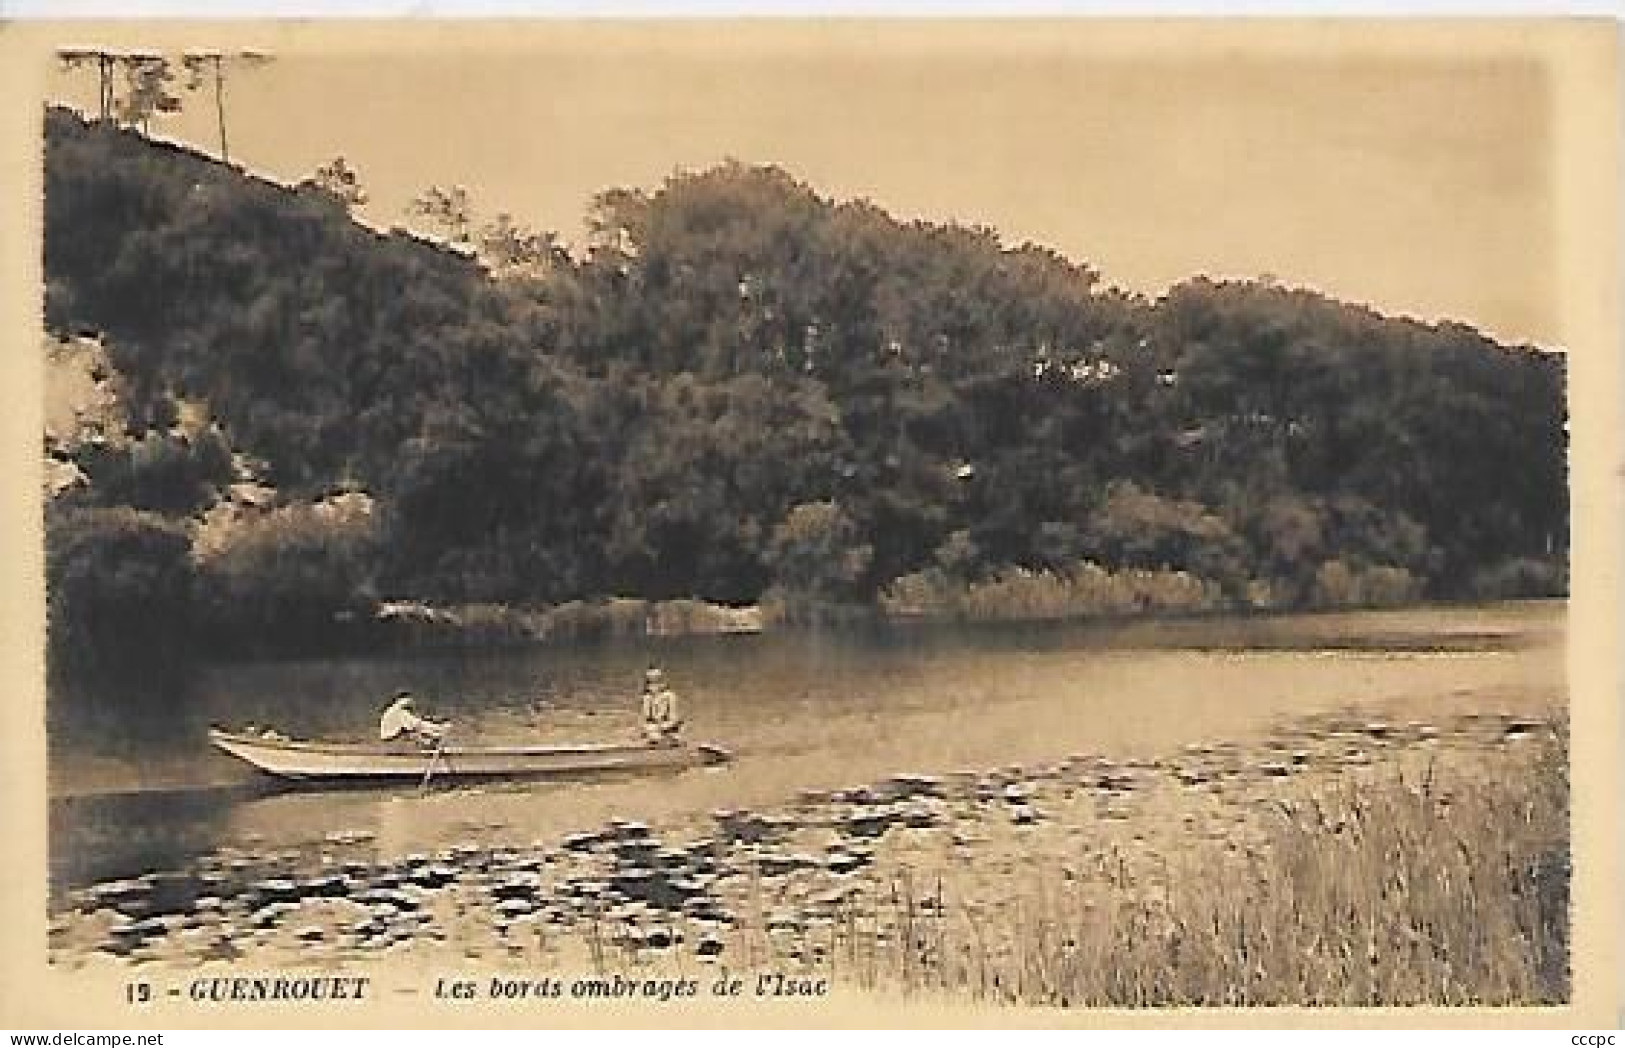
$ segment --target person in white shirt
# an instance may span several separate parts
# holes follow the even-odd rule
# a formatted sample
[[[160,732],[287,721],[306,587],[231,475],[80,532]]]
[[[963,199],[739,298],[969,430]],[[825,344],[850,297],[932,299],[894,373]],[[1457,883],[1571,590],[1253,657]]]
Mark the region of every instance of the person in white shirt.
[[[660,745],[676,745],[682,725],[677,694],[664,683],[662,670],[652,667],[646,672],[641,699],[642,703],[643,736],[648,743]]]
[[[381,741],[391,741],[405,737],[413,738],[421,744],[439,743],[443,739],[449,727],[448,723],[434,721],[418,716],[413,709],[414,698],[407,690],[399,691],[394,700],[382,713],[379,725],[379,737]]]

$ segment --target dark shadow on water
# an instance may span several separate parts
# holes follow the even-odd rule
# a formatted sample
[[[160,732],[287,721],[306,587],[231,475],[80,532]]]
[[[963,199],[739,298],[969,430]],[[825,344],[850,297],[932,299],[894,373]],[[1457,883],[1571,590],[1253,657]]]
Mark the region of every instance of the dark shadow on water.
[[[217,847],[233,805],[265,795],[265,786],[255,783],[232,786],[131,791],[54,798],[49,804],[50,880],[52,903],[69,887],[170,869],[180,860]]]
[[[84,794],[55,798],[49,804],[50,861],[49,878],[51,907],[61,906],[66,892],[87,885],[157,873],[181,872],[194,866],[198,858],[228,845],[242,846],[238,813],[278,811],[274,821],[302,821],[313,813],[319,822],[337,806],[396,798],[430,800],[500,794],[509,796],[644,781],[662,781],[711,769],[673,769],[637,771],[611,770],[565,776],[534,775],[431,781],[428,785],[397,779],[314,782],[295,782],[260,774],[240,784],[164,789],[144,789]],[[318,829],[300,836],[308,843],[322,839]]]

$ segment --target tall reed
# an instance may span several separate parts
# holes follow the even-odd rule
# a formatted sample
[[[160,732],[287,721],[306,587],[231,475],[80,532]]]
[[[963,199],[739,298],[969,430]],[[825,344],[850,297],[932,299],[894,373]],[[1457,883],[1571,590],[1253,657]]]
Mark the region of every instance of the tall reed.
[[[1038,868],[1004,900],[979,900],[937,887],[938,904],[919,910],[913,889],[918,872],[898,875],[896,903],[842,916],[846,978],[865,986],[914,991],[933,989],[1001,1002],[1064,1007],[1530,1005],[1561,1003],[1570,997],[1568,787],[1565,734],[1554,727],[1540,741],[1501,749],[1482,770],[1430,768],[1420,775],[1391,768],[1365,781],[1339,781],[1308,797],[1269,803],[1263,845],[1239,848],[1204,839],[1171,855],[1130,858],[1114,848],[1062,867]]]

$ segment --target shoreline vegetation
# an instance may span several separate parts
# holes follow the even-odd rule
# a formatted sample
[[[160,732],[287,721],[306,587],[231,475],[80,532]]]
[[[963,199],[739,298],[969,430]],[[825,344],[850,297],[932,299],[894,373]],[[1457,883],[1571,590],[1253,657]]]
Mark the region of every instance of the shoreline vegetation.
[[[656,827],[626,820],[523,847],[463,847],[406,857],[374,854],[369,833],[335,829],[310,853],[222,846],[190,867],[69,891],[52,917],[53,964],[230,965],[238,957],[294,968],[362,959],[430,964],[446,956],[491,968],[647,979],[714,971],[771,972],[848,991],[950,996],[1000,1004],[1050,1007],[1548,1005],[1570,999],[1567,729],[1564,715],[1480,711],[1404,721],[1352,708],[1283,723],[1261,740],[1193,745],[1156,758],[1118,761],[1083,752],[1051,764],[893,778],[857,788],[809,792],[776,808],[719,811]]]
[[[868,986],[931,987],[1006,1003],[1068,1007],[1295,1007],[1554,1005],[1570,995],[1567,739],[1561,720],[1502,730],[1540,732],[1529,754],[1491,754],[1477,774],[1433,759],[1420,766],[1400,760],[1307,794],[1286,789],[1263,818],[1259,845],[1237,849],[1202,832],[1198,819],[1182,820],[1199,837],[1192,847],[1158,857],[1144,883],[1133,885],[1127,863],[1101,871],[1128,899],[1104,905],[1079,888],[1076,866],[1040,864],[1020,887],[1005,934],[1020,946],[990,957],[976,909],[968,907],[956,931],[922,935],[910,930],[919,921],[903,914],[903,936],[869,947],[879,957],[862,976]]]
[[[1303,1007],[1556,1005],[1571,994],[1566,742],[1557,723],[1546,725],[1532,758],[1492,761],[1483,779],[1431,761],[1421,770],[1394,765],[1305,797],[1286,790],[1264,818],[1260,844],[1238,850],[1206,836],[1133,872],[1121,855],[1095,868],[1122,897],[1105,902],[1081,886],[1077,864],[1040,862],[1018,882],[1017,897],[1000,912],[962,898],[952,914],[950,874],[938,879],[935,899],[915,912],[906,903],[895,919],[896,935],[849,926],[846,961],[866,988],[957,993],[1007,1004],[1068,1007]],[[903,870],[902,885],[920,884],[920,875]]]
[[[372,499],[353,491],[310,505],[255,507],[221,503],[202,519],[183,524],[131,508],[48,507],[52,674],[91,679],[141,664],[181,673],[200,660],[365,653],[416,648],[496,646],[758,633],[771,630],[916,623],[1108,622],[1416,607],[1456,602],[1427,596],[1418,578],[1403,569],[1334,559],[1325,562],[1299,586],[1259,578],[1224,584],[1178,568],[1111,568],[1085,559],[1062,568],[1004,567],[974,579],[936,566],[894,580],[866,602],[771,585],[755,603],[727,604],[696,599],[596,598],[541,606],[496,602],[434,604],[424,600],[377,600],[364,566],[376,529]],[[1568,590],[1565,558],[1522,556],[1474,574],[1468,601],[1560,598]]]
[[[1184,574],[1142,571],[1112,575],[1088,563],[1073,574],[1034,573],[1016,569],[984,585],[922,587],[910,579],[887,591],[876,606],[799,604],[772,593],[762,604],[742,606],[717,605],[695,600],[657,601],[623,598],[580,601],[539,609],[493,605],[435,607],[403,600],[379,605],[373,612],[374,629],[362,643],[384,648],[473,647],[736,635],[820,627],[1066,622],[1112,625],[1227,617],[1241,620],[1310,613],[1438,607],[1439,602],[1381,596],[1336,600],[1326,597],[1307,607],[1233,606],[1212,588]],[[1552,598],[1513,596],[1513,600]]]
[[[1073,577],[1015,571],[984,586],[944,587],[923,597],[912,586],[895,588],[873,606],[797,603],[774,595],[759,605],[729,606],[694,600],[650,601],[632,598],[574,601],[546,609],[487,604],[437,607],[413,600],[379,603],[367,616],[339,619],[320,654],[333,657],[416,650],[465,649],[746,635],[807,629],[1044,623],[1097,624],[1102,626],[1155,625],[1223,618],[1239,624],[1282,616],[1376,610],[1422,609],[1449,605],[1417,599],[1323,600],[1309,607],[1234,606],[1215,595],[1213,589],[1178,573],[1135,572],[1115,577],[1087,564]],[[276,652],[226,647],[232,657],[263,657]]]

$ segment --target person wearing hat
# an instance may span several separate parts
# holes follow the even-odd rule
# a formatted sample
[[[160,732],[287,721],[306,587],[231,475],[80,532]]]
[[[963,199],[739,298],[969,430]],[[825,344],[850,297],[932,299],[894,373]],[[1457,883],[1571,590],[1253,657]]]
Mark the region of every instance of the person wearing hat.
[[[392,741],[403,736],[409,736],[424,744],[441,741],[449,727],[446,723],[433,721],[417,715],[413,708],[414,699],[410,692],[403,689],[397,693],[393,701],[382,713],[379,726],[379,738],[383,741]]]
[[[641,699],[642,705],[642,729],[646,742],[657,745],[676,745],[682,725],[677,694],[665,684],[661,670],[655,666],[646,671]]]

